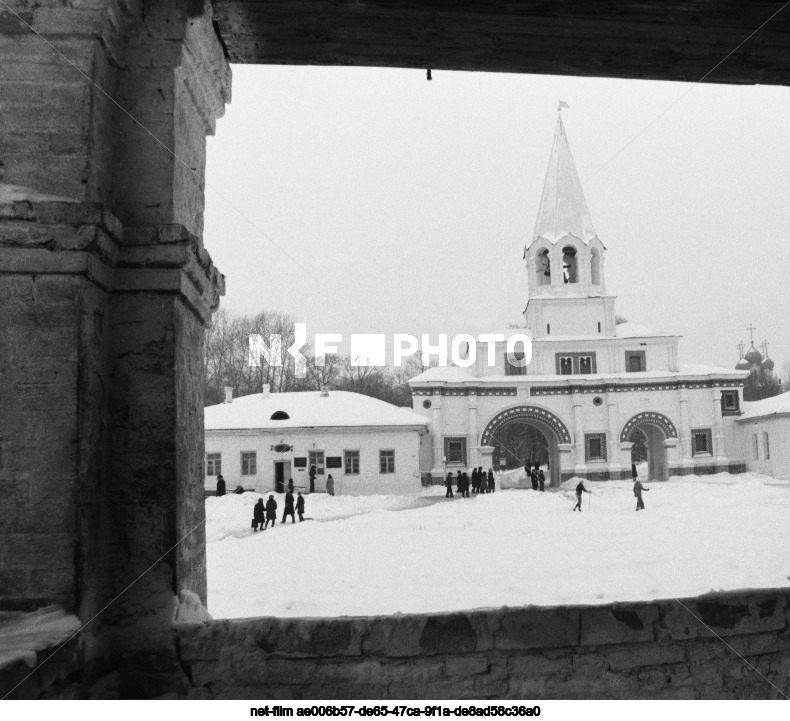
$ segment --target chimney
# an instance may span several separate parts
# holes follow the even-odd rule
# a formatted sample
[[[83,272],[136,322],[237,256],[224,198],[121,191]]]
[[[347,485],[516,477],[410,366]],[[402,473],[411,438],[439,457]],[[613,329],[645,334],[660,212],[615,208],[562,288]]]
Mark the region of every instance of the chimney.
[[[262,398],[268,398],[270,395],[270,384],[266,383],[265,382],[262,386]]]
[[[229,386],[225,386],[224,388],[225,394],[225,398],[224,403],[232,403],[233,389],[233,388]]]

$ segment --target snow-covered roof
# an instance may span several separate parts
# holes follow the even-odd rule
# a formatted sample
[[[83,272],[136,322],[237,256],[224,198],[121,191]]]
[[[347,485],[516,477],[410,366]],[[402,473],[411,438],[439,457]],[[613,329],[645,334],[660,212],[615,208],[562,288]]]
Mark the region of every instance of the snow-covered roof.
[[[736,420],[743,421],[773,415],[790,414],[790,392],[786,392],[779,395],[757,401],[747,402],[743,403],[744,413]]]
[[[360,394],[346,391],[329,391],[327,396],[322,396],[320,391],[308,391],[249,395],[233,399],[231,403],[224,403],[204,408],[205,430],[213,430],[305,428],[309,427],[426,426],[427,419],[408,408],[398,407],[386,402]],[[272,415],[279,411],[284,412],[288,417],[281,420],[272,420]]]
[[[661,370],[642,372],[627,372],[588,374],[559,375],[553,374],[511,376],[513,375],[496,375],[474,376],[470,369],[457,367],[434,367],[411,379],[410,384],[438,382],[448,383],[493,384],[530,384],[542,382],[561,382],[574,385],[581,382],[592,383],[609,380],[628,380],[634,382],[642,382],[654,380],[673,380],[703,376],[736,380],[745,378],[749,373],[732,369],[698,364],[679,364],[678,371]]]
[[[581,183],[571,154],[562,120],[560,115],[557,122],[552,149],[532,241],[542,237],[553,244],[570,234],[588,244],[596,235],[582,190]]]

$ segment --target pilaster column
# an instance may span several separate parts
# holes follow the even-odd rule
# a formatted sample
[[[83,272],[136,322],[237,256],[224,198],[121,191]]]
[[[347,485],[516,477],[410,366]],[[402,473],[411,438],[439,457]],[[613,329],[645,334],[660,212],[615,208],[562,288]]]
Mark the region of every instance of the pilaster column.
[[[692,455],[688,403],[688,389],[684,388],[680,388],[679,393],[679,411],[680,427],[678,430],[680,438],[679,461],[682,464],[691,464]]]
[[[610,470],[616,474],[622,470],[619,436],[619,422],[617,402],[613,395],[614,394],[606,393],[608,429],[608,457]]]
[[[470,466],[476,467],[480,465],[480,452],[478,444],[478,396],[472,391],[468,397],[468,433],[467,438],[468,456],[467,461]]]
[[[725,442],[723,429],[721,403],[721,390],[718,388],[711,388],[711,394],[713,421],[713,455],[718,463],[727,463],[728,459],[723,452]]]
[[[437,388],[431,398],[432,402],[431,415],[431,428],[433,447],[433,464],[434,474],[438,471],[443,471],[444,443],[443,438],[444,428],[443,424],[442,401],[443,399],[439,390]]]
[[[574,439],[575,461],[577,467],[583,467],[585,463],[584,434],[582,419],[582,395],[576,392],[572,392],[571,398],[573,409],[573,427]]]

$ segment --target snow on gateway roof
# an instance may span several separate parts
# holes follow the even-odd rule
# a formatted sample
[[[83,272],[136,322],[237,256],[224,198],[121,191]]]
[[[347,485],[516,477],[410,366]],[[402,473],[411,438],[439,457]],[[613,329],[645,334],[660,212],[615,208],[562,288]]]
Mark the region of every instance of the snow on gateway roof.
[[[360,394],[346,391],[331,391],[324,397],[319,391],[307,391],[248,395],[235,399],[231,402],[210,406],[204,409],[205,430],[299,428],[310,427],[425,426],[429,420],[407,408],[398,407],[386,402]],[[283,420],[272,420],[271,416],[278,411],[284,411],[290,418]]]
[[[739,422],[771,415],[790,414],[790,392],[786,392],[769,398],[751,402],[743,402],[744,413],[737,419]]]

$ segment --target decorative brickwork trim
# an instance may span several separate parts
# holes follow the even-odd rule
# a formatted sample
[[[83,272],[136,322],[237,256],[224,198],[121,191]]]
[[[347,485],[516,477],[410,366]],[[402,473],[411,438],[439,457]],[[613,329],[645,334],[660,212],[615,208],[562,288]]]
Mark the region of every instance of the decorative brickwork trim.
[[[517,406],[498,413],[487,425],[481,437],[481,445],[494,445],[493,436],[500,426],[514,420],[538,421],[551,428],[557,436],[559,444],[571,444],[571,436],[566,426],[560,418],[547,409],[531,406]]]

